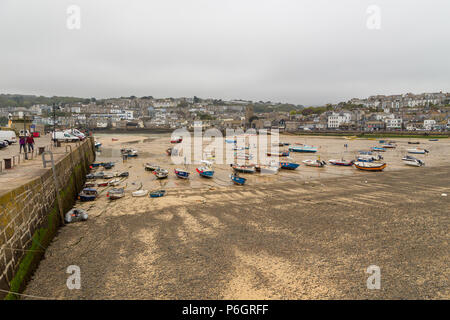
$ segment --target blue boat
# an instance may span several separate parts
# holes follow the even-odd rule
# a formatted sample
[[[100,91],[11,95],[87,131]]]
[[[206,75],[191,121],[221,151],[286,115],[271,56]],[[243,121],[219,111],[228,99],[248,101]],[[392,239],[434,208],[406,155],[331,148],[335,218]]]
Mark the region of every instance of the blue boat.
[[[209,161],[203,160],[202,162],[204,165],[198,168],[196,168],[196,170],[199,174],[201,177],[208,178],[212,178],[214,174],[214,170],[212,168],[212,163]]]
[[[150,198],[154,198],[163,197],[165,195],[166,191],[164,190],[157,190],[159,191],[150,192]]]
[[[313,153],[317,152],[317,147],[310,146],[304,145],[303,146],[295,147],[293,146],[289,147],[289,151],[293,152],[306,153]]]
[[[96,163],[92,163],[91,166],[93,168],[103,166],[104,163],[98,162]]]
[[[225,142],[228,143],[237,143],[237,140],[226,139]]]
[[[359,154],[364,155],[370,155],[374,154],[370,151],[359,151],[358,150]]]
[[[384,152],[387,150],[385,148],[379,147],[372,147],[373,152],[374,151],[380,152]]]
[[[80,193],[78,197],[79,200],[83,202],[92,201],[94,201],[98,195],[98,193],[96,189],[92,188],[84,188]]]
[[[233,182],[234,184],[239,185],[244,185],[247,179],[246,179],[242,177],[240,177],[236,174],[232,174],[231,173],[230,178]]]
[[[188,179],[190,173],[187,171],[180,169],[175,169],[174,172],[177,177],[183,179]]]
[[[299,167],[299,164],[290,162],[280,162],[280,167],[281,169],[294,170]]]

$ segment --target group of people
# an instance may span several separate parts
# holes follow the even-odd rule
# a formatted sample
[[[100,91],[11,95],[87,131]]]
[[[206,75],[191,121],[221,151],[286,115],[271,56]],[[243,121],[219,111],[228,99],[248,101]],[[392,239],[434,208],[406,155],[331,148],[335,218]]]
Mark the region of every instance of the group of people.
[[[34,146],[35,142],[33,137],[31,134],[27,134],[19,137],[20,153],[22,152],[22,148],[25,153],[34,151]],[[28,148],[28,152],[27,150]]]

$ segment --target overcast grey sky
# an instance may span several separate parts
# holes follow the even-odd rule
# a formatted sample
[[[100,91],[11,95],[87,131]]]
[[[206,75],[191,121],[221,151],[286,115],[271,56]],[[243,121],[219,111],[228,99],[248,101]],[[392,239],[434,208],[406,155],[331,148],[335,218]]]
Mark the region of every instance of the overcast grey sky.
[[[450,0],[444,0],[230,0],[0,0],[0,93],[14,93],[92,97],[142,96],[167,97],[195,96],[230,99],[235,98],[278,101],[309,105],[343,101],[355,97],[364,97],[374,94],[390,94],[410,92],[450,91]],[[81,28],[73,30],[66,28],[68,5],[78,5],[81,10]],[[380,29],[368,29],[367,19],[374,16],[366,11],[370,4],[381,8]]]

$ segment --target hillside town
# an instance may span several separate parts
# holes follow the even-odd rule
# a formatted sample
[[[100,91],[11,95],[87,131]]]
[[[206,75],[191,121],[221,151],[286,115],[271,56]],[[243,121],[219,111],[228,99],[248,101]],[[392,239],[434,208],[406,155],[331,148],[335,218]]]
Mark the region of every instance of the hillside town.
[[[189,98],[170,98],[158,99],[151,97],[127,97],[99,100],[93,98],[78,102],[49,104],[35,104],[27,107],[7,105],[0,108],[0,119],[9,119],[1,125],[19,129],[24,128],[24,124],[33,131],[48,131],[53,129],[54,124],[57,128],[77,127],[86,130],[129,130],[150,129],[170,131],[179,128],[194,129],[197,125],[205,129],[213,127],[222,130],[229,128],[256,129],[277,129],[281,132],[320,131],[357,131],[362,132],[385,131],[450,131],[450,93],[433,93],[390,95],[377,95],[362,99],[355,98],[348,101],[316,107],[305,107],[301,105],[286,104],[260,101],[203,99],[197,97]]]

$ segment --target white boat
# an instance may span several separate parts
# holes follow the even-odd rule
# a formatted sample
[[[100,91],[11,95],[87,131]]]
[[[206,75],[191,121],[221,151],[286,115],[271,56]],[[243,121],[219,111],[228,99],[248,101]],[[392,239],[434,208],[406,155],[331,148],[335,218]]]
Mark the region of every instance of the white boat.
[[[147,196],[148,192],[148,190],[139,190],[132,192],[132,196],[135,197],[142,197]]]
[[[120,184],[121,180],[122,179],[114,179],[108,182],[109,186],[116,186]]]
[[[406,155],[408,156],[403,157],[402,159],[404,164],[406,165],[418,167],[426,165],[425,164],[425,162],[419,159]]]
[[[417,154],[422,154],[429,153],[429,151],[425,149],[415,148],[411,149],[408,149],[407,151],[408,153]]]
[[[312,160],[308,159],[308,160],[301,161],[307,166],[316,167],[323,167],[327,164],[326,163],[325,161],[316,160]]]

